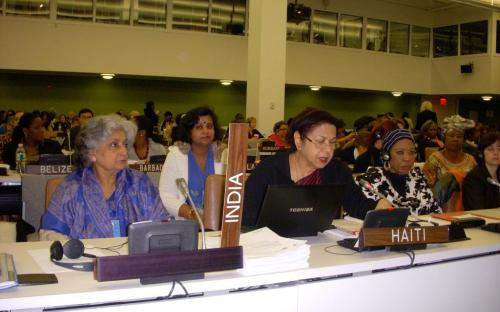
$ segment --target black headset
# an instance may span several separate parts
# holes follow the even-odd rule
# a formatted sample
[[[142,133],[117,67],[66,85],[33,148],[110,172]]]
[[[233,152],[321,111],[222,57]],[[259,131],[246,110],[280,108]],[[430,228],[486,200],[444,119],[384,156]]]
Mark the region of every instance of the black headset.
[[[68,258],[72,259],[76,259],[81,257],[96,258],[96,255],[88,254],[84,253],[85,246],[80,240],[76,239],[71,239],[62,245],[60,241],[55,241],[51,244],[50,249],[50,258],[53,263],[62,267],[74,270],[80,271],[84,271],[89,272],[94,270],[94,262],[77,262],[73,263],[67,262],[60,262],[64,255]]]

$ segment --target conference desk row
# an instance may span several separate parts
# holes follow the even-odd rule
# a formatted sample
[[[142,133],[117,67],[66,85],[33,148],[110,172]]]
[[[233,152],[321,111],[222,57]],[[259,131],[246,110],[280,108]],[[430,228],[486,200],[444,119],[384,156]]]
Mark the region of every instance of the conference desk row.
[[[324,234],[307,238],[311,248],[308,268],[248,276],[237,270],[221,272],[207,273],[205,279],[182,282],[190,296],[165,299],[172,287],[171,283],[141,285],[138,279],[107,282],[97,282],[91,273],[74,271],[56,274],[60,283],[40,286],[21,286],[0,291],[0,310],[23,310],[38,311],[56,308],[65,311],[125,311],[171,309],[182,309],[212,311],[362,311],[426,311],[498,311],[500,304],[500,235],[475,228],[465,230],[469,240],[443,244],[429,245],[427,249],[415,251],[414,265],[410,267],[410,259],[407,254],[382,250],[358,253],[336,246],[334,241]],[[48,259],[50,242],[0,243],[0,251],[13,254],[18,273],[42,273],[42,269],[31,255],[35,251],[45,250]],[[103,247],[125,242],[125,238],[86,240],[84,244]],[[182,288],[176,285],[173,293],[177,295],[183,294]],[[126,246],[120,252],[126,253]]]

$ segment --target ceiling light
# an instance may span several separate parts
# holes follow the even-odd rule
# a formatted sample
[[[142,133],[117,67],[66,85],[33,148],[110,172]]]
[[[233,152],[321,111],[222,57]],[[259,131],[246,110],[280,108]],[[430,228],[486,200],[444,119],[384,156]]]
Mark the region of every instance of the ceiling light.
[[[391,92],[393,96],[398,97],[399,97],[404,93],[400,91],[393,91]]]
[[[102,73],[101,76],[102,78],[107,80],[112,79],[114,78],[115,74],[106,73]]]
[[[228,86],[232,84],[233,82],[233,80],[220,80],[220,83],[225,86]]]
[[[313,85],[309,86],[310,90],[313,91],[318,91],[322,88],[320,87],[322,86]]]
[[[481,97],[483,101],[492,101],[490,100],[494,97],[487,95],[485,95]]]

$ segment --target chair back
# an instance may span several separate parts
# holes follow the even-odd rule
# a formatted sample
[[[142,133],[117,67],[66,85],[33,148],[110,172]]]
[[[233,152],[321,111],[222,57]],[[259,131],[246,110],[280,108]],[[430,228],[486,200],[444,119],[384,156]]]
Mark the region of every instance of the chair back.
[[[56,177],[48,179],[46,184],[45,203],[45,211],[47,210],[50,203],[51,198],[53,194],[59,185],[61,184],[65,177],[61,176],[62,177]]]
[[[206,229],[213,230],[220,230],[221,226],[222,213],[224,192],[225,188],[225,175],[217,174],[208,176],[205,183],[204,206],[203,222]]]

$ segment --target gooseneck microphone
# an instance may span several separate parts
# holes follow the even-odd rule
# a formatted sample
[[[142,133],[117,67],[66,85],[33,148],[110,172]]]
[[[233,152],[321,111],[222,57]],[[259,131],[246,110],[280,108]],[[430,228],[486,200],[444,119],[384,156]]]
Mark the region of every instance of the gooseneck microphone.
[[[493,179],[494,178],[488,177],[487,180],[487,182],[498,187],[500,187],[500,183]]]
[[[72,163],[72,158],[71,141],[70,128],[68,127],[66,131],[67,138],[68,142],[69,158],[69,165],[73,164]]]
[[[183,194],[185,196],[186,196],[194,212],[202,233],[202,245],[203,249],[207,249],[206,245],[205,234],[205,230],[203,222],[198,212],[198,210],[193,201],[189,192],[189,190],[186,182],[184,178],[179,178],[177,179],[176,180],[176,184],[178,188]]]
[[[381,199],[385,199],[387,201],[395,208],[396,208],[393,202],[389,200],[386,196],[381,193],[376,189],[367,181],[363,179],[360,179],[359,182],[360,186],[361,186],[365,189],[375,194],[381,198]]]

